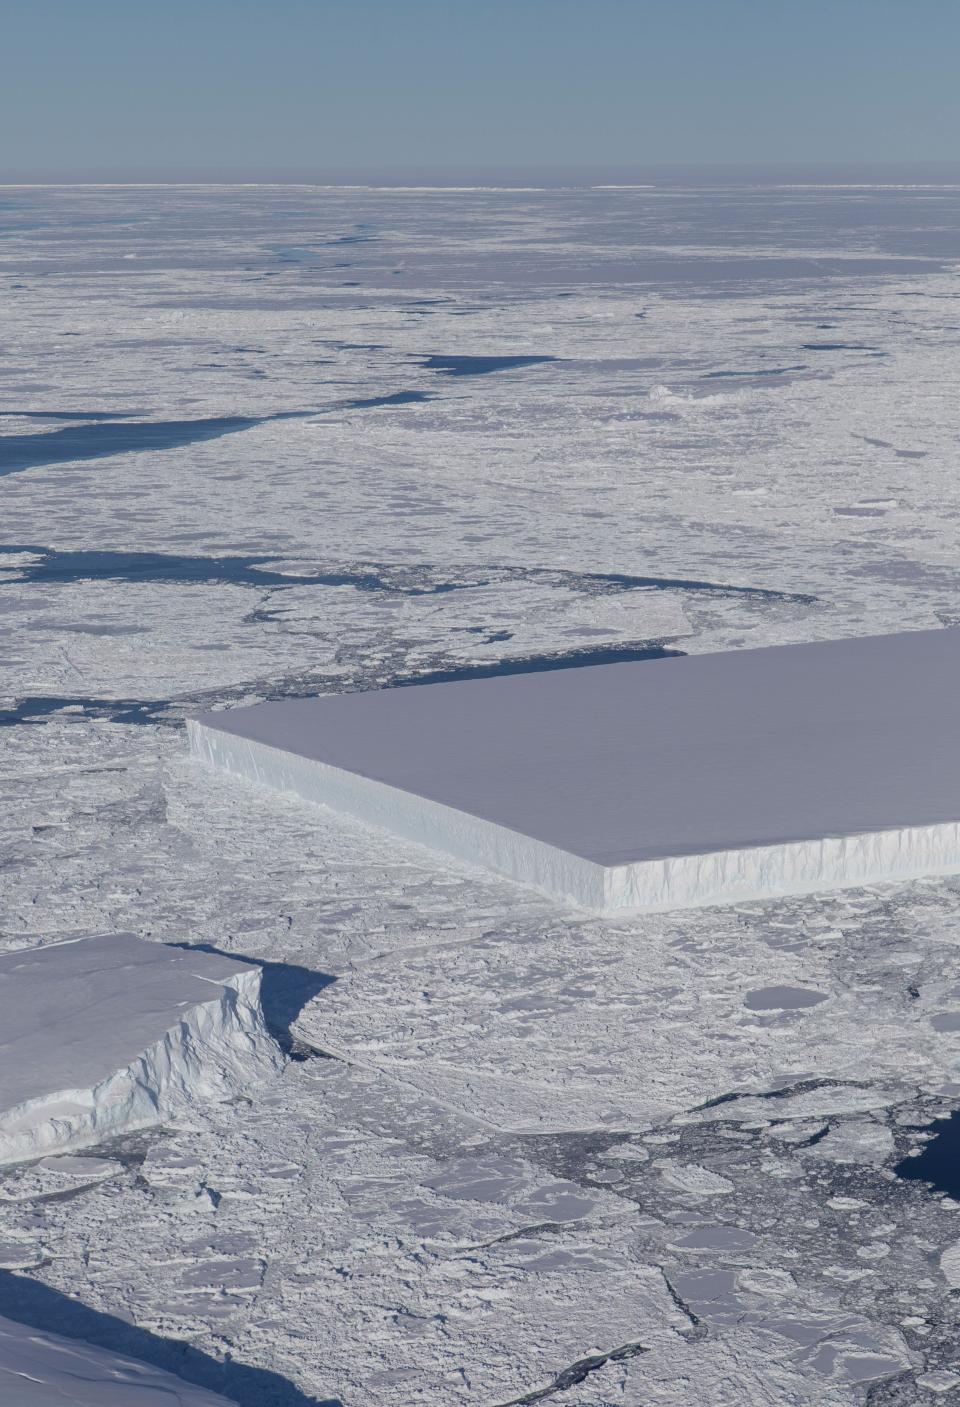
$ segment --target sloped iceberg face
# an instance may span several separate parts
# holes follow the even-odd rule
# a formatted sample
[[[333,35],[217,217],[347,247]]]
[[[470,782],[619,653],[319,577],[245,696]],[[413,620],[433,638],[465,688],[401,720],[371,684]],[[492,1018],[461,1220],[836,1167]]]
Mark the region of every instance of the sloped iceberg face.
[[[12,1055],[0,1064],[0,1165],[91,1145],[124,1132],[153,1125],[200,1099],[224,1099],[281,1068],[282,1055],[265,1027],[260,1000],[260,968],[221,955],[145,942],[130,935],[105,935],[0,956],[0,1032]]]
[[[200,716],[187,724],[193,754],[213,766],[341,811],[413,841],[482,865],[593,911],[682,907],[960,871],[960,728],[954,704],[960,690],[960,630],[942,630],[594,667],[273,703]]]
[[[153,1366],[92,1345],[33,1328],[0,1316],[0,1401],[13,1407],[159,1407],[231,1407],[227,1399]]]

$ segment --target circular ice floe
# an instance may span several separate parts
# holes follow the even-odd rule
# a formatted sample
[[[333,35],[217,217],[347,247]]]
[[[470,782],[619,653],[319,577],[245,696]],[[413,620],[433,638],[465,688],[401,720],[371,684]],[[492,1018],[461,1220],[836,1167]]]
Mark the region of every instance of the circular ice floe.
[[[100,1157],[67,1156],[47,1156],[34,1163],[20,1166],[0,1175],[0,1202],[27,1202],[90,1188],[123,1172],[123,1165],[117,1160]]]
[[[934,1013],[930,1017],[930,1022],[934,1029],[940,1032],[951,1032],[960,1031],[960,1012],[956,1011]]]
[[[744,1005],[751,1010],[792,1010],[808,1008],[819,1004],[827,999],[827,995],[813,989],[778,985],[755,989],[747,993],[744,999]]]
[[[102,1177],[112,1175],[122,1170],[122,1165],[117,1160],[98,1156],[53,1155],[41,1159],[36,1166],[46,1172],[66,1178],[88,1179],[92,1177]]]
[[[756,1237],[746,1228],[728,1225],[701,1226],[671,1244],[672,1249],[679,1248],[693,1250],[739,1251],[748,1249],[756,1243]]]

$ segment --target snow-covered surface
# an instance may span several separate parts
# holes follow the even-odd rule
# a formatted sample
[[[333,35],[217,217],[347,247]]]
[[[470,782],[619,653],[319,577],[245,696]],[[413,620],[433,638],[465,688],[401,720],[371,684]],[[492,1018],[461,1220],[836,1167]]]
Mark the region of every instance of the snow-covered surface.
[[[98,1318],[81,1336],[174,1371],[190,1343],[208,1386],[245,1407],[495,1407],[582,1375],[547,1406],[924,1407],[957,1391],[958,1295],[952,1288],[958,1203],[892,1171],[960,1096],[960,884],[955,876],[670,913],[587,918],[453,858],[448,863],[340,816],[264,790],[254,809],[249,787],[188,759],[180,719],[204,709],[385,685],[401,675],[660,641],[695,654],[958,625],[957,325],[958,189],[672,189],[639,191],[4,190],[4,409],[160,419],[318,411],[179,448],[52,464],[0,477],[2,709],[32,698],[33,720],[2,728],[0,943],[21,950],[80,933],[134,930],[150,942],[198,942],[264,962],[264,1001],[301,1043],[277,1079],[100,1149],[4,1170],[0,1193],[0,1312],[13,1319],[26,1286]],[[427,355],[554,353],[559,361],[468,378],[428,369]],[[7,417],[0,435],[37,436],[66,422]],[[362,409],[347,404],[404,390],[430,400]],[[791,989],[824,998],[809,1005],[764,1005]]]
[[[0,955],[0,1164],[16,1162],[48,1152],[80,1147],[157,1123],[197,1099],[230,1097],[279,1067],[282,1058],[264,1023],[260,1002],[260,969],[227,956],[146,942],[128,933],[61,942]]]
[[[274,703],[202,715],[187,724],[194,754],[237,774],[319,801],[593,908],[672,907],[960,869],[960,732],[955,701],[960,689],[960,630],[942,630],[592,667]]]
[[[37,1330],[0,1316],[0,1401],[7,1407],[231,1407],[225,1397],[189,1384],[171,1374],[143,1363],[80,1342]]]

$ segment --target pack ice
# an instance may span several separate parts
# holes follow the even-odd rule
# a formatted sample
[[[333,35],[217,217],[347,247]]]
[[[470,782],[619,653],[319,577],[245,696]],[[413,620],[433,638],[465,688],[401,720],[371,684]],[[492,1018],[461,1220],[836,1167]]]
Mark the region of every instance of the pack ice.
[[[341,811],[596,911],[680,907],[960,871],[960,630],[944,629],[276,702],[202,715],[188,722],[191,750],[203,761]]]
[[[157,1123],[198,1098],[225,1098],[278,1067],[283,1057],[265,1028],[260,1001],[260,968],[222,955],[139,940],[130,934],[89,937],[0,956],[0,1165],[99,1142],[106,1137]]]
[[[192,1385],[163,1370],[91,1345],[25,1326],[0,1316],[0,1401],[12,1407],[230,1407],[228,1400],[220,1395]]]

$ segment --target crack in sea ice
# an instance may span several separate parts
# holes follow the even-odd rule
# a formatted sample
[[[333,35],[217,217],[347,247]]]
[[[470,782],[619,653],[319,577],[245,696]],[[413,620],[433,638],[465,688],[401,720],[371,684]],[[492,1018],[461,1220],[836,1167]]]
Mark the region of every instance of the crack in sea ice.
[[[799,1081],[776,1089],[763,1091],[734,1091],[716,1096],[692,1108],[689,1112],[694,1113],[715,1108],[741,1100],[760,1099],[778,1100],[823,1089],[837,1088],[870,1089],[872,1082],[868,1080],[864,1081],[824,1078]]]
[[[524,1395],[496,1405],[496,1407],[528,1407],[580,1384],[592,1373],[611,1362],[621,1362],[648,1352],[650,1348],[637,1341],[624,1344],[607,1352],[587,1356],[572,1363],[549,1383]]]
[[[275,554],[209,556],[156,552],[138,552],[99,550],[59,550],[34,544],[14,544],[0,547],[0,571],[12,573],[8,581],[35,584],[72,584],[83,581],[110,580],[143,583],[204,584],[218,582],[262,588],[278,588],[307,585],[326,587],[352,586],[361,591],[382,591],[414,595],[438,594],[455,588],[444,583],[425,587],[390,584],[375,567],[315,572],[277,572],[264,565],[278,559]],[[4,567],[3,558],[29,555],[36,560]]]
[[[72,583],[85,580],[199,583],[223,581],[239,585],[280,588],[303,585],[328,587],[353,586],[360,591],[380,591],[403,595],[433,595],[503,583],[529,580],[590,594],[613,594],[636,590],[663,590],[811,604],[818,598],[809,594],[686,578],[611,572],[603,573],[544,567],[491,566],[464,573],[456,580],[449,580],[455,570],[428,563],[363,562],[317,571],[275,571],[266,564],[280,560],[277,554],[210,555],[77,549],[60,550],[36,544],[9,544],[0,546],[0,571],[11,573],[7,580],[34,583]],[[29,555],[36,560],[3,566],[3,558]]]
[[[689,1340],[699,1340],[709,1336],[710,1330],[701,1318],[695,1313],[670,1280],[665,1271],[661,1267],[661,1274],[667,1291],[676,1307],[688,1319],[691,1329],[685,1336]]]

